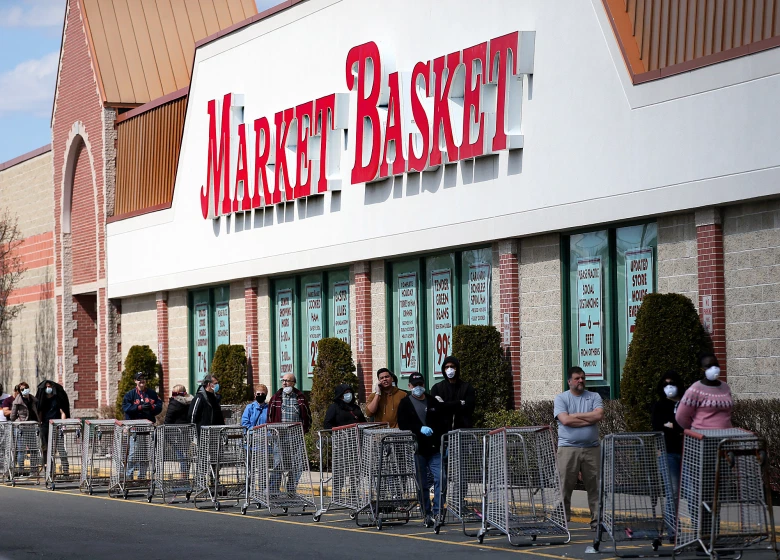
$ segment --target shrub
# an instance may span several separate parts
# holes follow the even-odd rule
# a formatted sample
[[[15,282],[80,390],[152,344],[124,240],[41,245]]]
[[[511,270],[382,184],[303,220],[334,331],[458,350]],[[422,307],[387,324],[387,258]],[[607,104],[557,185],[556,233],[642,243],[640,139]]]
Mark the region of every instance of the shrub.
[[[212,361],[210,373],[217,377],[220,387],[221,404],[243,404],[251,399],[250,389],[247,384],[246,376],[247,362],[244,345],[219,345]]]
[[[768,468],[769,481],[773,492],[777,495],[780,491],[780,455],[777,450],[780,449],[780,399],[762,399],[750,400],[746,399],[735,401],[732,419],[734,426],[749,430],[763,436],[766,440],[769,461]]]
[[[626,409],[626,426],[631,431],[646,431],[651,428],[650,411],[653,403],[659,399],[656,388],[659,378],[670,370],[677,370],[687,387],[700,377],[698,355],[704,351],[712,351],[712,342],[700,322],[696,308],[688,298],[679,294],[647,294],[637,314],[634,336],[629,348],[621,382],[621,399]]]
[[[482,427],[494,429],[502,427],[522,427],[532,425],[527,416],[520,410],[496,410],[486,412],[483,419],[484,423]]]
[[[322,338],[318,344],[318,355],[316,365],[313,371],[313,381],[310,396],[310,405],[312,416],[312,432],[322,429],[325,415],[329,406],[333,401],[335,387],[341,384],[349,384],[356,392],[359,388],[359,380],[355,373],[356,369],[353,360],[350,346],[345,342],[337,338]]]
[[[136,373],[143,372],[146,376],[146,383],[147,389],[156,390],[159,384],[159,377],[162,372],[162,366],[158,364],[156,355],[148,345],[134,345],[129,350],[125,359],[124,368],[119,382],[117,396],[115,412],[117,419],[123,419],[122,402],[125,394],[136,387],[134,377]]]
[[[473,385],[476,395],[476,406],[472,421],[475,427],[490,427],[486,417],[489,412],[506,411],[509,407],[511,392],[511,379],[509,365],[504,357],[500,334],[494,326],[458,325],[453,330],[453,355],[459,359],[461,365],[460,378]]]

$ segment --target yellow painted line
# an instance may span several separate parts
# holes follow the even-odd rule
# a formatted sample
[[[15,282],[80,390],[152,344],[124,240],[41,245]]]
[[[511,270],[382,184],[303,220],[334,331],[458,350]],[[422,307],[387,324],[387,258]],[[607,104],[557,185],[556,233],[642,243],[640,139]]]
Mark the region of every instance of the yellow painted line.
[[[305,523],[286,519],[270,517],[257,517],[224,511],[218,512],[211,508],[206,509],[186,508],[158,503],[133,500],[124,500],[102,496],[98,496],[72,492],[62,492],[58,494],[72,496],[145,506],[211,514],[236,517],[244,519],[300,526],[317,527],[325,529],[360,533],[364,534],[423,541],[448,545],[500,551],[564,560],[570,560],[570,557],[523,549],[486,546],[478,543],[442,541],[435,538],[430,538],[414,535],[383,532],[367,529],[329,526],[321,523]],[[11,490],[16,490],[52,493],[51,490],[41,488],[5,487]]]

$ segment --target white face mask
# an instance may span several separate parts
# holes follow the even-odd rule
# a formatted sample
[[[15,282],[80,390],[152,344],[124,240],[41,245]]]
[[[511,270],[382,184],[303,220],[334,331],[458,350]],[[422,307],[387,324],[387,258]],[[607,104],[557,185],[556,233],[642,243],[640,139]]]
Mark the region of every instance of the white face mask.
[[[30,391],[29,388],[26,388],[21,391],[21,393],[24,397],[25,396],[29,395]]]
[[[667,397],[669,398],[673,398],[677,396],[678,394],[678,389],[676,386],[672,385],[666,385],[664,388],[664,392]]]
[[[352,401],[353,395],[350,393],[344,393],[343,395],[343,399],[345,403],[349,403]]]
[[[53,388],[51,387],[46,387],[45,392],[46,390],[46,394],[52,394],[53,392]]]
[[[284,394],[290,395],[289,394],[293,391],[293,387],[291,386],[285,386],[283,389]]]
[[[445,371],[446,376],[450,379],[454,378],[456,371],[454,368],[450,367],[451,368],[447,368]]]
[[[713,381],[717,380],[720,374],[721,369],[717,366],[712,366],[705,371],[705,375],[706,377],[709,381]]]
[[[412,394],[416,397],[420,397],[424,394],[425,390],[426,389],[422,386],[417,386],[412,389]]]

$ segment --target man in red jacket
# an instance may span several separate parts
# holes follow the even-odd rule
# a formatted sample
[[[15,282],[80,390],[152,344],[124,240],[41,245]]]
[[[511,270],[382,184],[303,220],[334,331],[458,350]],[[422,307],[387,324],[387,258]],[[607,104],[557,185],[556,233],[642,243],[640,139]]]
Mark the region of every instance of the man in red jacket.
[[[301,422],[304,433],[308,432],[311,422],[311,416],[308,403],[303,392],[295,388],[296,380],[294,374],[284,374],[282,378],[282,388],[274,394],[269,404],[268,423],[292,423]],[[272,494],[279,494],[283,471],[283,462],[290,462],[289,457],[286,461],[282,460],[282,449],[294,450],[298,442],[281,441],[273,448],[274,466],[270,476],[269,489]],[[286,488],[285,493],[290,494],[295,493],[298,481],[301,475],[300,470],[292,470],[288,472]],[[292,461],[294,468],[298,468],[299,461]],[[299,445],[304,446],[302,440]]]

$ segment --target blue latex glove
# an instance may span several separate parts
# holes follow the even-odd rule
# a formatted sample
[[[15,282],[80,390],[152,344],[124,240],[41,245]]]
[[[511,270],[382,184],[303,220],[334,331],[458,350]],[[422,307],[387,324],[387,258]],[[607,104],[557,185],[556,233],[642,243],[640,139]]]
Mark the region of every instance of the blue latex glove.
[[[433,434],[433,430],[430,427],[424,426],[421,429],[421,433],[426,436],[430,436]]]

